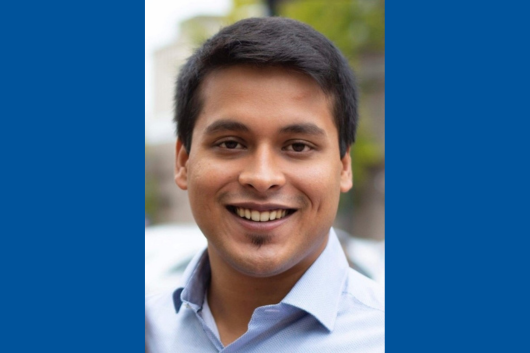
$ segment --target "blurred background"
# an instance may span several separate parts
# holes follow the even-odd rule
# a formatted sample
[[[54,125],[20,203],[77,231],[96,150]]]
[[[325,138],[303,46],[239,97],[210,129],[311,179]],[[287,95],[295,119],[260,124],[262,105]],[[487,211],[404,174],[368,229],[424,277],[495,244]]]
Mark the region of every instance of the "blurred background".
[[[281,16],[296,19],[310,25],[333,41],[348,59],[356,75],[360,91],[360,123],[356,142],[352,150],[354,186],[351,192],[342,195],[335,227],[344,231],[341,235],[345,249],[353,265],[372,273],[371,277],[382,281],[384,272],[385,206],[385,55],[384,0],[183,0],[150,0],[145,3],[145,204],[146,230],[146,288],[163,281],[159,273],[168,269],[173,273],[180,273],[189,257],[205,243],[195,227],[186,192],[180,190],[173,182],[175,130],[172,120],[174,108],[173,98],[175,81],[181,65],[203,41],[225,26],[247,17]],[[177,264],[173,258],[176,252],[183,252],[183,246],[175,243],[175,233],[179,233],[183,243],[193,244]],[[170,263],[153,264],[166,256]],[[201,241],[191,241],[197,236]]]

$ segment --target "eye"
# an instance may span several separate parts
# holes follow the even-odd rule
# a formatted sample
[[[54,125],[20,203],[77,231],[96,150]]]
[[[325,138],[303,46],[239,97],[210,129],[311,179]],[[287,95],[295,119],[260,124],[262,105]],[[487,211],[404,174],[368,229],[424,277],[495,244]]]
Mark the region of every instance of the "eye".
[[[236,149],[243,149],[244,147],[242,144],[234,140],[226,140],[228,141],[224,141],[217,144],[217,146],[222,148],[225,149],[233,150]]]
[[[296,143],[292,143],[284,148],[286,151],[293,152],[301,153],[302,152],[308,152],[312,150],[313,148],[307,144],[306,143],[298,142],[294,142]]]

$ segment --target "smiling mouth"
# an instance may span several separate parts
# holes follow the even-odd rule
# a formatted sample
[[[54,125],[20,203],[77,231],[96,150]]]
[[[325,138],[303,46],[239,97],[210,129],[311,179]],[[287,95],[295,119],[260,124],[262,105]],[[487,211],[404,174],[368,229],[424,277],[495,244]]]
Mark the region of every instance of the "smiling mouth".
[[[231,206],[227,206],[227,209],[232,213],[236,215],[241,218],[256,222],[267,222],[276,220],[284,218],[296,212],[296,209],[279,209],[275,210],[263,211],[263,212],[246,208]]]

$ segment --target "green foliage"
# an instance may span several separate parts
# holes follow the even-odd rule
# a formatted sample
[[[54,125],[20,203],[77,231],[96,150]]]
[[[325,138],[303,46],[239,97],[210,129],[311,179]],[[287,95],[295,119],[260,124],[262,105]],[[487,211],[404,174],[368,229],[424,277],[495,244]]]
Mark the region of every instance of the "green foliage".
[[[282,16],[295,19],[308,24],[323,34],[337,45],[347,58],[355,61],[360,53],[367,52],[384,52],[384,0],[336,0],[332,1],[326,0],[281,1],[280,12]]]
[[[206,15],[202,16],[197,16],[187,20],[181,23],[181,29],[189,41],[190,40],[194,47],[198,47],[205,41],[217,32],[219,24],[223,25],[226,24],[226,20],[221,20],[215,16],[209,16]]]
[[[355,187],[364,186],[370,176],[368,170],[381,164],[383,153],[382,146],[376,142],[376,140],[367,124],[360,124],[355,145],[352,148],[350,153],[352,160],[352,167],[354,174]]]
[[[145,180],[145,212],[147,217],[153,219],[156,214],[157,207],[156,188],[155,178],[151,175],[150,175],[148,171],[151,168],[148,168],[147,151],[147,146],[145,147],[146,153],[145,152],[146,157]]]
[[[227,22],[230,24],[234,23],[242,19],[252,17],[259,17],[264,15],[266,11],[265,1],[257,0],[233,0],[233,4],[231,12],[227,16]]]
[[[353,179],[354,181],[352,190],[346,194],[342,194],[339,206],[339,209],[349,209],[353,207],[354,203],[358,204],[362,201],[360,196],[361,190],[367,186],[367,183],[371,181],[371,173],[372,169],[376,168],[382,164],[384,159],[384,153],[383,148],[376,140],[366,120],[363,120],[359,126],[355,144],[350,150],[350,154],[352,161]]]

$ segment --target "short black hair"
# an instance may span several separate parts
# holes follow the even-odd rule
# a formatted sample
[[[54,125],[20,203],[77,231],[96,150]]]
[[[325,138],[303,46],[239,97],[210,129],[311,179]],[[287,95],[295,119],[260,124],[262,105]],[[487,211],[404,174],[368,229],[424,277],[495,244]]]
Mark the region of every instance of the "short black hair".
[[[278,17],[252,18],[242,20],[222,29],[215,35],[206,41],[187,61],[182,68],[178,77],[175,98],[176,107],[174,120],[177,126],[177,135],[188,153],[190,152],[194,126],[202,108],[202,104],[199,89],[206,76],[216,69],[243,64],[258,66],[276,66],[294,69],[312,77],[326,94],[332,98],[335,123],[338,130],[340,154],[342,158],[350,145],[354,143],[358,119],[357,108],[357,90],[354,75],[347,61],[338,48],[323,35],[304,23],[290,19]]]

